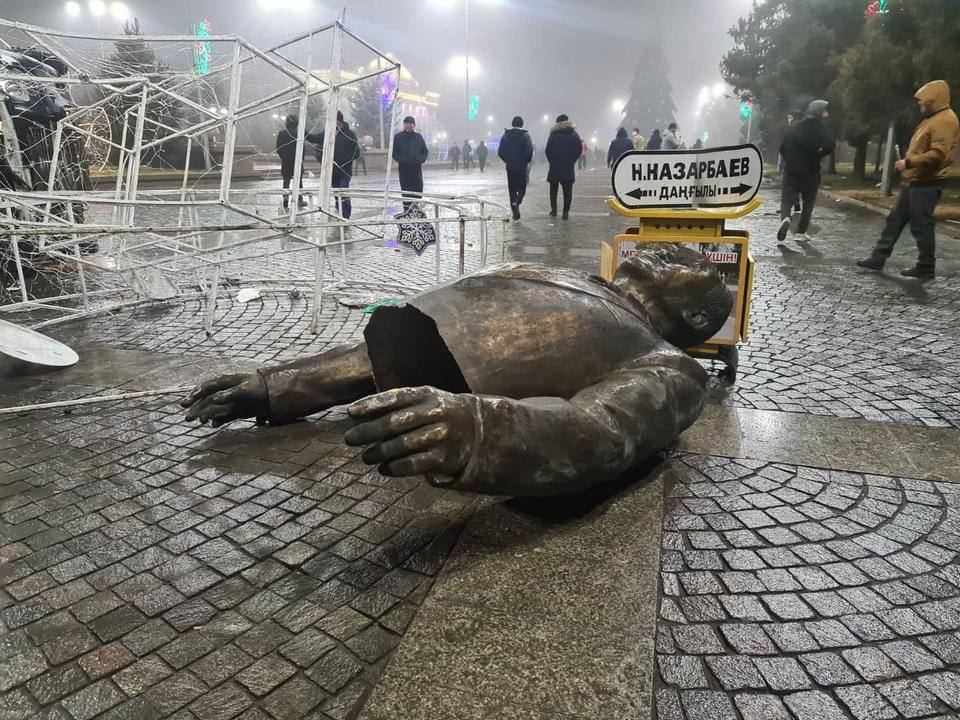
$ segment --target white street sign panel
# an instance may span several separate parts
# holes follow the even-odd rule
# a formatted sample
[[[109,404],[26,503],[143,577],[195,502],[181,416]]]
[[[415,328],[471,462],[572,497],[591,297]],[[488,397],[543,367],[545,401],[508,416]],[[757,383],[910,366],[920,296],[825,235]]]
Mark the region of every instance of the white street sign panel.
[[[752,200],[759,190],[763,175],[761,152],[754,144],[683,151],[630,151],[621,156],[614,165],[612,175],[613,190],[618,201],[624,206],[631,209],[665,207],[723,207],[743,205]]]

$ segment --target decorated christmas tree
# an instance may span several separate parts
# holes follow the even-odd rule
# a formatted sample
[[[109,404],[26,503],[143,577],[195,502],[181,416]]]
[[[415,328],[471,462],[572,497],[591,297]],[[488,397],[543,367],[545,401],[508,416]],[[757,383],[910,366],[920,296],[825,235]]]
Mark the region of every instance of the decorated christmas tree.
[[[649,38],[642,46],[641,59],[636,66],[629,99],[624,107],[624,119],[622,125],[628,129],[637,128],[648,138],[654,129],[658,129],[663,133],[670,123],[674,122],[676,107],[672,99],[672,89],[668,76],[669,69],[658,34]]]

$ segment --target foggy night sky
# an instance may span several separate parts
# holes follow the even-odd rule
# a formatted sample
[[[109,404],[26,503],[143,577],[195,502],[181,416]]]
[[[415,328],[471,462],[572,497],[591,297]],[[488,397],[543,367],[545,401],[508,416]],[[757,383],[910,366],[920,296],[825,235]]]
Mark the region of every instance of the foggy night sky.
[[[677,0],[663,2],[612,0],[470,0],[470,54],[483,66],[480,76],[471,79],[471,93],[481,95],[481,112],[470,133],[479,137],[487,129],[486,116],[493,113],[495,135],[515,113],[524,115],[536,142],[545,137],[544,114],[568,113],[586,137],[596,130],[604,143],[613,137],[618,117],[610,107],[614,97],[626,100],[639,54],[639,40],[649,31],[661,32],[681,128],[691,125],[700,87],[720,81],[718,66],[721,56],[732,44],[727,29],[749,11],[751,0]],[[338,4],[314,0],[308,12],[263,12],[255,0],[127,0],[147,34],[188,34],[189,20],[210,19],[215,34],[237,34],[262,47],[334,20],[345,6],[347,27],[382,50],[394,52],[425,88],[442,93],[441,118],[455,136],[466,131],[467,121],[459,119],[465,102],[463,80],[447,76],[446,65],[451,56],[464,54],[464,0],[354,0]],[[0,17],[59,29],[96,32],[96,23],[90,17],[68,18],[62,0],[0,0]],[[119,33],[121,23],[108,17],[102,21],[103,33]]]

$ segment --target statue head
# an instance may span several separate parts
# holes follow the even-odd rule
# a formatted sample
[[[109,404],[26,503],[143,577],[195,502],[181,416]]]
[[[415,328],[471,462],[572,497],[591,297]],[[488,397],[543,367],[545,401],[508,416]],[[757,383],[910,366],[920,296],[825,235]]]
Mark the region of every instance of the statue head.
[[[701,253],[679,245],[655,243],[643,246],[638,254],[620,263],[611,282],[620,294],[642,307],[667,341],[681,348],[693,347],[712,337],[723,325],[733,306],[733,298],[721,279],[715,266]]]

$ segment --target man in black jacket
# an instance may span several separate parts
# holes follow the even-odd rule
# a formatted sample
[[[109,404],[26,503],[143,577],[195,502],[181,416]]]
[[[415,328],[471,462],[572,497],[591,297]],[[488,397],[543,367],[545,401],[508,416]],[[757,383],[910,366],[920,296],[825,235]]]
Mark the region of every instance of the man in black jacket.
[[[285,191],[289,190],[295,166],[298,125],[298,118],[294,115],[288,115],[285,119],[285,127],[277,133],[276,144],[276,151],[281,161],[282,186]],[[283,196],[283,208],[288,209],[289,194],[285,192]],[[301,193],[298,204],[301,208],[306,205]],[[301,162],[301,172],[300,191],[303,192],[303,185],[302,178],[303,168]]]
[[[355,134],[345,121],[342,112],[338,111],[336,125],[337,130],[335,135],[331,187],[344,189],[349,188],[352,176],[353,163],[360,155],[359,144]],[[352,212],[351,200],[347,196],[337,196],[337,203],[341,216],[346,219],[350,219]],[[322,163],[322,151],[325,133],[307,134],[307,139],[317,147],[316,154],[317,160]]]
[[[397,162],[400,185],[405,198],[418,198],[423,191],[423,184],[422,165],[428,159],[429,153],[427,146],[421,135],[415,132],[415,119],[411,116],[406,116],[403,122],[403,130],[395,135],[393,142],[393,159]],[[408,209],[414,201],[412,199],[403,201],[404,210]]]
[[[820,170],[821,158],[833,152],[833,143],[827,138],[821,121],[829,117],[827,100],[814,100],[808,107],[805,118],[791,126],[785,136],[780,148],[784,168],[780,210],[781,222],[777,235],[778,242],[785,239],[791,223],[791,213],[798,200],[802,201],[801,217],[799,222],[797,240],[803,242],[811,240],[807,234],[821,179]]]
[[[509,198],[514,220],[520,220],[520,207],[525,195],[529,174],[529,168],[533,155],[533,145],[529,134],[523,127],[524,122],[522,116],[515,116],[512,121],[510,129],[505,130],[500,140],[498,151],[498,155],[505,164],[507,176]]]
[[[563,207],[562,218],[567,220],[572,202],[572,191],[575,180],[575,167],[583,148],[581,139],[567,115],[561,113],[556,120],[556,124],[552,127],[545,149],[545,154],[549,163],[548,180],[550,191],[551,217],[557,216],[557,199],[558,185],[563,187]]]

